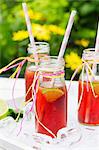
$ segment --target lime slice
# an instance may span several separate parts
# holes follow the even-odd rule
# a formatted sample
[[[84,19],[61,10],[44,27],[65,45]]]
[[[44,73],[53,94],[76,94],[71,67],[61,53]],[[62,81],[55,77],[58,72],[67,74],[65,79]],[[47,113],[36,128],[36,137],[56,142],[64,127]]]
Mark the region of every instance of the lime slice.
[[[92,85],[93,83],[94,90],[97,95],[99,95],[99,82],[93,82]]]
[[[64,95],[64,93],[61,89],[55,88],[44,88],[42,91],[42,92],[45,96],[47,101],[50,102],[56,101],[58,99],[63,95]]]
[[[8,106],[6,102],[2,100],[0,100],[0,119],[2,119],[6,117],[8,113]]]

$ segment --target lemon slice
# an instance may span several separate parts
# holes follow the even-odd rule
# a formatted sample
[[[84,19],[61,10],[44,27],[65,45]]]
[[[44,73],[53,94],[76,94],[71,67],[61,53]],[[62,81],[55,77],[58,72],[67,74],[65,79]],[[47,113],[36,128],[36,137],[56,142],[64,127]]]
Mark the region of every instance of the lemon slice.
[[[93,83],[94,90],[97,95],[99,95],[99,82],[93,82],[92,85]]]
[[[6,117],[8,112],[8,106],[6,102],[2,100],[0,100],[0,119],[2,119]]]
[[[55,88],[44,88],[42,91],[42,92],[45,96],[47,101],[50,102],[56,101],[58,99],[63,95],[64,95],[64,93],[61,89]]]

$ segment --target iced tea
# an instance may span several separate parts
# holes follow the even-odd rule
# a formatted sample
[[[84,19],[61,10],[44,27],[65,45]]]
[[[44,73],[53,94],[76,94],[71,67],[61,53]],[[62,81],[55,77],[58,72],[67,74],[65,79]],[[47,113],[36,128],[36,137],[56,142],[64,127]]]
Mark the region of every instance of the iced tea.
[[[83,86],[84,89],[82,98],[80,106],[78,112],[78,119],[80,123],[91,125],[99,125],[99,81],[96,81],[92,82],[93,87],[96,97],[94,95],[92,91],[92,86],[91,88],[90,82],[84,81]],[[81,95],[82,89],[82,82],[80,79],[79,84],[78,98],[79,100]]]
[[[56,88],[45,88],[41,87],[38,92],[37,97],[36,107],[38,116],[40,121],[41,121],[41,123],[49,129],[56,135],[58,130],[64,127],[66,127],[67,121],[67,102],[66,87]],[[49,133],[41,126],[37,120],[36,121],[36,130],[37,132],[49,135],[53,137],[50,133]]]

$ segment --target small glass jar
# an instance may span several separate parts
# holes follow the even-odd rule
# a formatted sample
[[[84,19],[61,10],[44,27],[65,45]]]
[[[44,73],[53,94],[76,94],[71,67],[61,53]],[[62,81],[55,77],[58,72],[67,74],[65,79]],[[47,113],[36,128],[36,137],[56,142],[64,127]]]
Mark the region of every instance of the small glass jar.
[[[78,111],[78,119],[80,123],[88,125],[99,125],[99,52],[95,52],[95,49],[93,48],[88,49],[84,50],[82,58],[85,63],[84,68],[83,67],[81,75],[80,77],[78,91],[78,102],[79,106]]]
[[[40,71],[39,82],[39,87],[37,95],[36,106],[36,110],[38,118],[38,120],[36,116],[36,132],[48,135],[54,137],[49,131],[47,131],[49,130],[55,135],[57,134],[58,130],[64,127],[66,127],[67,123],[67,93],[64,76],[64,61],[63,59],[57,60],[59,59],[55,56],[45,56],[40,60],[39,73]],[[47,127],[48,130],[47,130],[46,130]]]
[[[31,99],[32,99],[32,87],[30,90],[29,89],[32,84],[33,83],[34,75],[35,72],[37,68],[36,67],[35,63],[31,62],[28,62],[25,73],[25,79],[26,93],[28,92],[28,93],[25,100],[27,101]],[[46,42],[35,42],[36,46],[37,49],[36,49],[39,59],[44,56],[47,55],[49,55],[50,48],[48,43]],[[33,54],[33,47],[32,49],[31,45],[29,45],[28,50],[28,57],[29,55],[32,59],[34,57]],[[29,90],[29,92],[27,91]]]

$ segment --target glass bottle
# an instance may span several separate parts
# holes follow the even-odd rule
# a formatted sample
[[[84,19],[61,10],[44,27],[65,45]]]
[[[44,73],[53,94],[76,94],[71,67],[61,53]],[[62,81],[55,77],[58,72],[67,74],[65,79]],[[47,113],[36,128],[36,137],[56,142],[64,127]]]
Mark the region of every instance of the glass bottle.
[[[64,60],[62,59],[58,61],[57,57],[55,56],[45,56],[40,60],[39,73],[40,71],[39,82],[39,87],[37,95],[36,106],[37,117],[36,118],[36,132],[48,135],[52,137],[54,136],[48,131],[49,130],[55,135],[57,134],[58,130],[64,127],[66,127],[67,121],[67,94],[65,82],[64,75]],[[47,128],[48,130],[44,129]]]
[[[82,58],[85,63],[82,73],[80,77],[78,91],[78,102],[79,106],[78,111],[78,119],[80,123],[88,125],[99,125],[99,52],[95,52],[95,49],[93,48],[88,49],[84,50]]]
[[[35,63],[31,62],[28,62],[25,73],[25,80],[26,94],[33,82],[34,76],[34,74],[37,68],[36,67]],[[44,56],[47,55],[49,55],[50,48],[48,43],[46,42],[35,42],[37,50],[37,52],[39,59]],[[31,88],[27,95],[25,100],[27,101],[31,99],[32,99],[32,88]],[[32,49],[31,45],[29,45],[28,50],[28,55],[33,58],[33,47]]]

